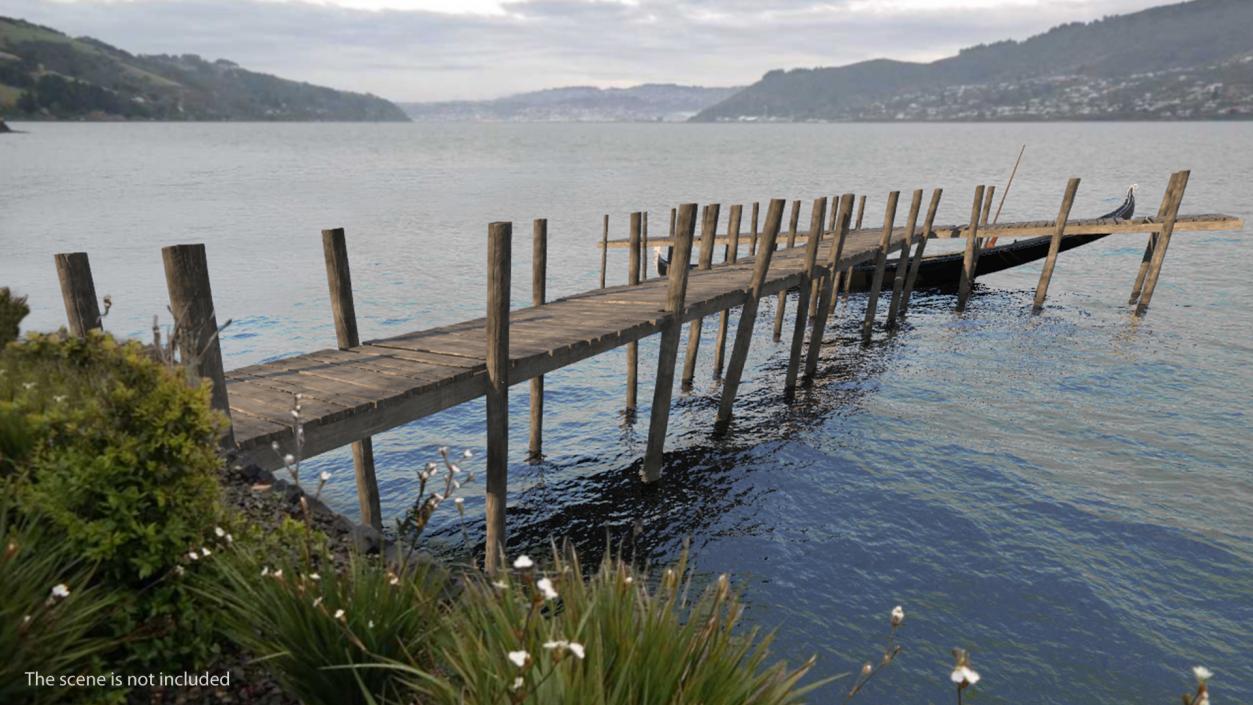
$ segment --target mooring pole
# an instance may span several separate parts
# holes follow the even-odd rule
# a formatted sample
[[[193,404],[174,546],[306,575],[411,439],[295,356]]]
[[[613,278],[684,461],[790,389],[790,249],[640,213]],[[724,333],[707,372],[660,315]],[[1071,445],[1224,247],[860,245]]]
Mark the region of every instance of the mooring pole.
[[[975,196],[971,211],[970,222],[967,232],[966,245],[963,257],[963,265],[960,275],[957,308],[958,312],[964,311],[970,294],[975,276],[975,256],[978,238],[978,225],[985,189],[984,185],[978,185],[975,191]]]
[[[725,249],[724,262],[732,264],[738,262],[739,233],[742,215],[742,206],[738,204],[732,206],[729,214],[728,225],[728,244]],[[724,355],[729,323],[729,309],[724,309],[721,313],[714,362],[715,376],[721,377],[724,366]]]
[[[1170,241],[1190,175],[1190,171],[1185,170],[1178,173],[1178,184],[1173,196],[1166,219],[1158,235],[1150,266],[1140,298],[1135,311],[1136,316],[1144,315],[1151,301]]]
[[[608,248],[609,220],[609,214],[604,214],[603,220],[602,249],[600,267],[600,277],[599,282],[602,289],[606,287],[607,255]]]
[[[886,325],[890,328],[895,327],[900,309],[901,298],[910,263],[910,257],[923,195],[923,189],[916,189],[913,194],[900,254],[897,260],[894,273],[893,288]]]
[[[773,329],[773,340],[777,342],[781,340],[781,336],[786,305],[787,291],[780,291],[777,298]],[[795,246],[801,201],[795,199],[792,204],[788,237],[786,246],[789,250]]]
[[[641,270],[641,280],[648,280],[647,256],[649,251],[648,238],[649,233],[648,226],[648,212],[644,210],[642,224],[642,246],[639,259]]]
[[[814,200],[811,212],[811,222],[809,238],[806,244],[805,259],[798,290],[796,321],[793,333],[785,382],[785,394],[790,394],[796,385],[807,319],[809,294],[812,284],[820,232],[824,224],[827,201],[826,196]]]
[[[101,328],[101,317],[88,257],[85,252],[55,254],[54,258],[67,317],[68,329],[71,335],[84,338],[90,330]]]
[[[819,357],[827,320],[830,314],[836,278],[835,276],[849,228],[854,199],[854,195],[850,193],[839,198],[838,207],[831,210],[835,217],[832,223],[833,236],[826,267],[828,274],[822,281],[815,314],[812,318],[812,328],[810,336],[810,344],[805,369],[804,380],[811,380],[816,376]]]
[[[511,248],[512,226],[511,222],[494,222],[488,226],[487,260],[486,374],[486,418],[487,442],[486,465],[486,546],[485,569],[493,574],[503,561],[505,556],[508,459],[508,425],[509,314],[511,283]]]
[[[720,211],[720,204],[715,203],[705,206],[702,228],[701,246],[698,259],[698,270],[703,271],[711,269],[716,232]],[[689,327],[688,340],[681,383],[683,389],[691,389],[693,382],[703,324],[703,319],[699,318],[690,323]]]
[[[532,306],[542,306],[546,300],[547,221],[544,217],[533,220],[532,259]],[[528,447],[528,458],[534,462],[542,459],[542,440],[544,393],[544,376],[540,375],[531,379],[529,392],[530,412],[530,433]]]
[[[862,344],[868,344],[871,339],[876,310],[885,272],[886,259],[890,248],[896,210],[899,198],[899,191],[891,191],[889,195],[885,210],[884,223],[875,262],[875,267],[870,289],[868,295],[867,305],[862,330]]]
[[[750,250],[750,256],[755,256],[758,248],[759,226],[759,202],[753,202],[751,212],[751,227]]]
[[[1038,313],[1042,310],[1056,262],[1070,213],[1080,182],[1080,178],[1071,178],[1068,182],[1055,224],[1055,229],[1051,239],[1046,260],[1043,266],[1035,294],[1032,314]]]
[[[641,246],[642,216],[640,212],[635,212],[630,215],[629,236],[630,258],[628,270],[628,284],[634,286],[640,284],[641,260]],[[633,419],[637,408],[638,374],[638,342],[632,342],[627,344],[627,382],[625,415],[628,420]]]
[[[212,385],[211,406],[230,420],[230,408],[218,335],[218,328],[208,272],[206,252],[203,244],[171,245],[162,249],[163,261],[179,351],[185,366],[197,377],[209,379]],[[229,425],[222,440],[228,449],[234,446],[233,431]]]
[[[850,294],[854,273],[854,269],[851,267],[843,270],[842,302],[847,306],[848,301]],[[866,194],[859,197],[857,213],[853,230],[857,231],[861,230],[866,203]]]
[[[938,187],[933,192],[918,248],[909,264],[909,271],[903,291],[900,312],[902,317],[906,314],[924,254],[926,245],[933,232],[934,222],[943,191]]]
[[[674,256],[668,271],[667,301],[665,310],[668,315],[660,339],[657,370],[647,445],[641,475],[644,482],[651,483],[660,478],[676,364],[683,319],[690,258],[698,205],[691,203],[680,206],[673,242]]]
[[[344,228],[322,229],[322,240],[330,299],[339,350],[347,350],[360,344]],[[382,530],[381,502],[377,480],[371,438],[366,437],[352,443],[352,452],[361,523],[378,531]]]
[[[1154,250],[1158,241],[1159,230],[1150,233],[1147,243],[1128,304],[1133,306],[1138,303],[1152,258]],[[1157,214],[1157,222],[1164,222],[1169,212],[1169,206],[1173,202],[1175,192],[1178,187],[1181,172],[1177,172],[1171,175],[1167,188]]]

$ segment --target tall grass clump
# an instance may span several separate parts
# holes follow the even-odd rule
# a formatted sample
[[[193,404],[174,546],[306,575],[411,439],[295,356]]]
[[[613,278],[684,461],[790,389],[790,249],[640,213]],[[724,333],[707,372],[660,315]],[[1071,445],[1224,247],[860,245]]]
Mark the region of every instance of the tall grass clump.
[[[20,323],[29,313],[29,308],[25,297],[15,296],[8,287],[0,287],[0,349],[8,343],[17,339],[20,333]]]

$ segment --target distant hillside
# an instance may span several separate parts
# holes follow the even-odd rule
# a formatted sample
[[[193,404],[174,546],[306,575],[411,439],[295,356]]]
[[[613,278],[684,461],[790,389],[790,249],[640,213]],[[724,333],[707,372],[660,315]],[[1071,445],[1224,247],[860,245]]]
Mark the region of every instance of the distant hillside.
[[[415,120],[426,121],[580,121],[595,122],[682,121],[739,91],[741,87],[715,88],[666,84],[646,84],[628,88],[565,87],[520,94],[492,100],[421,103],[400,103],[401,107]]]
[[[965,49],[956,56],[925,64],[880,59],[841,67],[769,71],[759,82],[694,116],[694,121],[763,120],[936,120],[1253,118],[1253,0],[1195,0],[1087,23],[1066,24],[1020,42],[1011,40]]]
[[[68,119],[406,121],[406,115],[393,104],[377,96],[339,91],[245,70],[227,60],[208,61],[194,55],[134,55],[91,38],[71,38],[55,30],[16,19],[0,17],[0,113],[13,117]]]

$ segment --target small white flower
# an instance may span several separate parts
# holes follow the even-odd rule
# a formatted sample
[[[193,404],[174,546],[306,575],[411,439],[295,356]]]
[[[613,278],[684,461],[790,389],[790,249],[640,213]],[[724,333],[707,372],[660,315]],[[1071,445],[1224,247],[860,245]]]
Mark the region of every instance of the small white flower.
[[[233,543],[233,538],[231,534],[230,533],[226,533],[224,537],[226,543],[231,544]]]
[[[24,616],[22,621],[24,625],[25,624],[29,623],[32,619],[31,614],[30,616],[29,614]]]
[[[502,581],[495,581],[491,584],[495,587],[502,590],[505,590],[509,588],[508,584]]]
[[[316,581],[320,581],[320,576],[318,573],[314,572],[315,573],[310,573],[308,576],[310,580]]]
[[[585,653],[584,646],[576,642],[572,642],[567,645],[568,650],[581,660],[585,658]]]
[[[905,614],[902,606],[898,605],[891,611],[890,617],[891,625],[894,627],[899,626],[903,621],[905,617]]]
[[[32,389],[36,386],[34,382],[27,382],[22,384],[25,390],[28,390]]]
[[[951,681],[957,684],[974,685],[980,680],[980,675],[968,666],[961,666],[954,669],[951,674]]]
[[[202,547],[201,552],[201,554],[205,557],[207,557],[211,555],[211,554],[210,550],[206,547]]]
[[[264,566],[261,571],[260,575],[263,577],[269,575],[270,570],[268,566]]]
[[[283,460],[285,465],[290,466],[295,465],[295,459],[293,455],[289,453],[284,456]]]
[[[276,579],[281,579],[283,574],[282,569],[277,569],[272,573],[272,577]]]
[[[51,597],[58,599],[63,599],[69,596],[70,591],[67,585],[63,583],[55,585],[51,589]]]
[[[177,576],[183,576],[185,573],[185,568],[181,565],[176,565],[173,570],[174,574]]]
[[[315,608],[319,607],[323,603],[324,597],[320,596],[313,601],[312,606]]]
[[[454,463],[450,463],[450,470],[452,474],[456,475],[462,472],[460,466]]]
[[[300,417],[300,413],[298,408],[293,408],[290,413],[291,413],[292,417],[297,419]]]
[[[466,449],[461,456],[465,459],[469,459],[473,458],[474,454],[473,454],[472,450]]]
[[[198,553],[194,550],[188,553],[188,558],[193,561],[197,561],[200,557]]]
[[[271,446],[272,450],[276,452],[280,449],[280,444],[276,441],[272,441]]]
[[[322,471],[319,477],[322,482],[328,482],[332,476],[330,472],[326,471]]]
[[[334,618],[338,620],[342,620],[345,615],[344,609],[337,609],[334,614]]]
[[[372,629],[373,629],[375,625],[373,620],[369,620],[367,624],[367,628]]]
[[[524,678],[520,677],[516,677],[513,682],[511,689],[515,691],[523,687],[525,683]]]
[[[459,497],[454,499],[454,504],[460,508],[463,507],[464,503],[464,499]]]
[[[534,562],[527,555],[521,555],[513,563],[514,569],[524,570],[532,568],[534,566]]]
[[[634,580],[632,576],[626,576],[624,579],[624,583],[629,585],[633,583]]]
[[[223,538],[226,536],[226,532],[220,527],[215,527],[214,531],[215,535],[219,538]]]
[[[1206,667],[1198,665],[1198,666],[1193,667],[1192,671],[1199,685],[1200,684],[1206,684],[1209,679],[1213,676],[1213,673]]]
[[[536,585],[546,600],[552,600],[558,598],[558,593],[554,588],[551,580],[545,577],[539,580]]]
[[[53,397],[55,402],[58,403],[62,403],[67,397],[64,395],[57,395]]]
[[[544,649],[549,650],[553,650],[563,648],[569,644],[569,642],[564,640],[555,640],[551,641],[547,641],[542,645]]]
[[[394,586],[398,585],[400,582],[400,577],[394,574],[391,574],[389,580],[389,585]]]
[[[508,659],[512,662],[519,668],[525,667],[530,658],[528,652],[522,650],[520,651],[510,651],[508,654]]]

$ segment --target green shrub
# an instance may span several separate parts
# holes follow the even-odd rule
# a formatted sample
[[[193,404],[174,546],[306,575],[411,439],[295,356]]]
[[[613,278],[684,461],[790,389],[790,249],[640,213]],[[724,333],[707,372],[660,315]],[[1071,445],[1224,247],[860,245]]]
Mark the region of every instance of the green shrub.
[[[74,554],[96,564],[98,581],[126,591],[126,601],[110,625],[112,635],[123,641],[120,666],[172,668],[202,661],[210,655],[211,616],[198,609],[182,582],[166,578],[190,549],[204,545],[219,518],[217,441],[221,420],[208,407],[208,389],[188,387],[182,376],[151,359],[139,343],[121,343],[98,331],[84,339],[36,334],[0,352],[0,438],[19,438],[0,442],[7,460],[0,469],[20,479],[22,500]],[[23,445],[20,439],[25,434],[33,440]]]
[[[17,339],[20,331],[20,323],[29,313],[29,307],[26,302],[26,298],[13,295],[8,288],[0,288],[0,349],[9,342]]]

